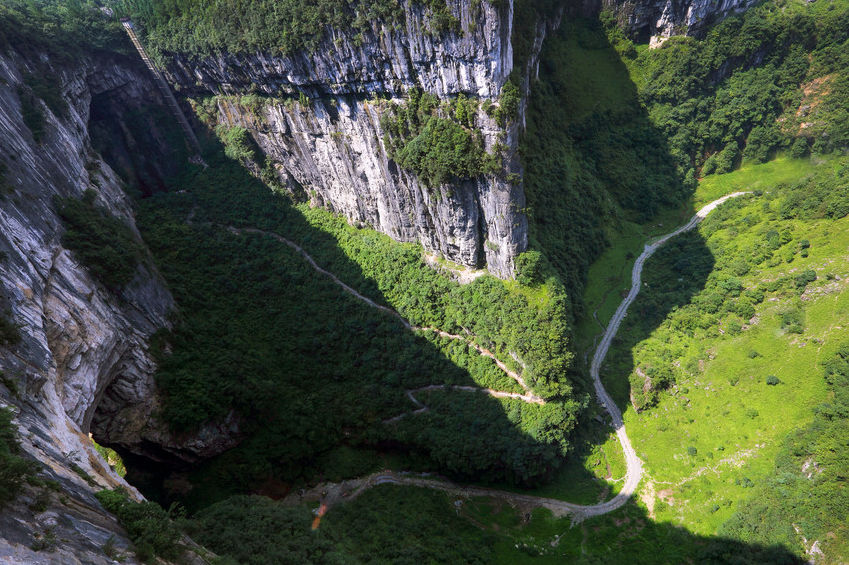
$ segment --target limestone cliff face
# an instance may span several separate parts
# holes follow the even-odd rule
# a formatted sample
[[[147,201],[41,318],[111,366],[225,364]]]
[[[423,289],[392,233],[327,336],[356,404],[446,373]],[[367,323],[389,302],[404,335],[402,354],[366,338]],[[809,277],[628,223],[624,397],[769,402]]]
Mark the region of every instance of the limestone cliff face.
[[[731,14],[741,12],[755,4],[756,0],[628,0],[602,0],[603,6],[613,11],[617,16],[621,25],[643,40],[650,40],[651,46],[656,46],[672,35],[697,35],[705,30],[711,24]]]
[[[522,210],[525,205],[522,184],[506,180],[508,173],[521,173],[516,153],[519,128],[501,129],[482,111],[476,119],[488,148],[500,142],[507,146],[504,173],[449,183],[434,190],[426,190],[411,173],[399,169],[386,155],[379,117],[384,106],[374,101],[375,97],[402,99],[411,88],[419,88],[445,99],[459,94],[495,100],[513,69],[512,34],[513,0],[497,3],[449,0],[448,7],[459,22],[457,30],[431,34],[428,12],[419,2],[403,1],[404,26],[377,22],[359,36],[332,30],[316,50],[285,57],[259,53],[251,55],[224,54],[194,60],[173,54],[167,73],[183,92],[194,95],[255,93],[277,98],[303,94],[311,99],[310,104],[272,103],[255,116],[238,104],[219,103],[219,122],[247,126],[266,155],[273,161],[280,181],[295,191],[304,190],[315,205],[322,205],[358,223],[366,224],[400,241],[419,241],[428,250],[467,266],[486,267],[497,276],[511,277],[516,256],[527,248],[527,219]]]
[[[0,405],[12,408],[24,451],[44,465],[41,474],[58,482],[63,493],[51,495],[46,508],[30,509],[35,490],[31,487],[0,515],[0,563],[112,563],[101,548],[112,535],[118,552],[127,549],[128,542],[114,519],[100,507],[92,494],[100,489],[123,486],[138,498],[138,493],[114,473],[93,447],[87,435],[94,424],[107,425],[120,411],[156,404],[153,361],[147,351],[146,340],[156,329],[167,326],[174,301],[152,266],[140,267],[131,283],[119,296],[103,288],[61,243],[62,223],[56,212],[55,197],[80,196],[88,187],[97,190],[97,202],[135,229],[131,204],[121,187],[123,183],[93,147],[88,133],[93,97],[112,97],[119,106],[146,100],[155,89],[147,80],[143,66],[117,56],[78,61],[73,67],[54,64],[46,54],[9,52],[0,55],[0,128],[2,175],[0,186],[0,313],[20,327],[21,343],[0,349]],[[20,94],[28,91],[25,76],[56,77],[50,88],[59,89],[68,109],[54,111],[37,98],[38,112],[45,117],[44,135],[37,142],[23,118]],[[135,394],[126,397],[116,414],[99,408],[123,388],[130,382]],[[56,547],[37,554],[30,547],[36,537],[50,531],[57,541]],[[142,419],[155,437],[176,444],[152,419],[149,408]],[[138,443],[142,439],[129,428],[121,437],[103,439]]]

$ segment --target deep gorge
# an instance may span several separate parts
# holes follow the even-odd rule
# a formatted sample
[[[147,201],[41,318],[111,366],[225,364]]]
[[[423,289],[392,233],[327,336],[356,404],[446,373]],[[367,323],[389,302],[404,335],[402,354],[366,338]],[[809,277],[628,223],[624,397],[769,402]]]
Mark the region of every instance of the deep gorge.
[[[819,257],[818,230],[845,217],[844,174],[844,8],[800,8],[798,17],[743,3],[564,3],[551,1],[321,2],[295,16],[296,3],[281,1],[273,13],[305,26],[276,43],[273,18],[256,20],[266,2],[247,3],[242,20],[225,3],[51,2],[38,6],[16,1],[0,9],[0,353],[2,424],[14,492],[1,517],[0,558],[26,564],[48,553],[63,562],[106,563],[115,558],[215,563],[209,549],[237,562],[466,562],[563,557],[619,562],[602,541],[585,554],[586,525],[567,532],[539,506],[517,506],[512,497],[462,498],[409,486],[380,486],[335,505],[310,533],[310,508],[330,492],[352,495],[344,482],[384,471],[436,474],[446,480],[591,504],[614,494],[619,464],[605,413],[597,407],[584,359],[643,242],[693,214],[690,207],[749,185],[708,193],[701,187],[791,157],[801,172],[756,190],[756,199],[723,210],[687,239],[653,259],[655,269],[602,374],[633,433],[634,413],[650,419],[691,393],[724,340],[740,339],[779,302],[782,336],[805,332],[805,289],[828,289],[842,281],[838,249]],[[715,504],[723,538],[689,517],[654,521],[674,503],[641,490],[641,498],[592,526],[598,539],[617,540],[646,563],[645,546],[667,544],[663,559],[727,563],[730,555],[746,555],[751,563],[796,562],[801,552],[790,537],[747,535],[756,506]],[[131,16],[202,143],[199,162],[116,17]],[[636,448],[651,470],[641,489],[653,489],[662,464],[645,432]],[[826,380],[840,383],[842,355],[824,333]],[[766,500],[779,488],[747,470],[732,489],[755,486]],[[119,452],[129,473],[119,477],[88,439]],[[707,467],[704,440],[694,432],[684,453]],[[334,24],[328,29],[306,25],[313,8]],[[757,431],[765,409],[740,408]],[[231,526],[243,522],[275,525],[240,533]],[[784,262],[805,266],[800,275],[777,271]],[[197,40],[184,30],[228,30]],[[822,527],[804,523],[806,535],[824,539]],[[782,373],[765,381],[770,388],[793,380]],[[620,520],[646,530],[632,540]],[[156,505],[185,507],[187,518]]]

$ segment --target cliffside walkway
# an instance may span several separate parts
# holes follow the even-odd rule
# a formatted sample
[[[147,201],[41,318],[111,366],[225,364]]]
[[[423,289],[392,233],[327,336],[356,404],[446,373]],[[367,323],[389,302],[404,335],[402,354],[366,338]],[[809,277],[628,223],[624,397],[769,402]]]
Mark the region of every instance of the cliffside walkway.
[[[171,111],[180,125],[192,149],[195,153],[191,160],[200,164],[206,166],[201,157],[201,150],[199,142],[189,123],[172,92],[170,87],[162,75],[153,64],[139,40],[134,30],[132,21],[124,20],[122,24],[130,39],[143,61],[154,77],[156,83]]]
[[[485,496],[498,498],[521,507],[545,507],[558,517],[572,515],[573,524],[589,517],[606,514],[623,506],[635,493],[643,475],[642,463],[631,444],[626,432],[621,412],[605,389],[600,378],[600,369],[610,346],[630,306],[638,295],[641,285],[641,275],[646,260],[671,238],[693,229],[712,211],[727,200],[741,196],[749,192],[736,192],[715,200],[702,208],[683,226],[646,244],[643,251],[634,263],[630,290],[612,317],[594,354],[590,368],[597,399],[609,414],[624,453],[627,467],[624,485],[618,494],[608,501],[593,505],[579,505],[551,498],[528,495],[469,485],[462,485],[434,478],[427,474],[385,471],[338,483],[323,483],[307,491],[287,497],[288,501],[294,503],[320,501],[328,510],[336,503],[351,500],[369,488],[382,484],[396,484],[429,488],[444,491],[460,497]],[[413,413],[427,412],[427,407],[415,398],[414,392],[436,388],[448,388],[448,385],[433,385],[408,392],[408,397],[418,407]],[[399,316],[394,310],[390,310],[394,315]],[[555,546],[559,538],[554,541]]]

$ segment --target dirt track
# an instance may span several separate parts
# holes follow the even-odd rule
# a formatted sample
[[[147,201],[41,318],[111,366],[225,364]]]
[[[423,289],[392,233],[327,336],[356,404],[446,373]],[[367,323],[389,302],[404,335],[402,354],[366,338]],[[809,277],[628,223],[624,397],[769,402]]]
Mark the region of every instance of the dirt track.
[[[321,500],[327,509],[340,502],[353,499],[368,488],[382,484],[400,484],[441,490],[459,496],[490,496],[499,498],[521,507],[544,507],[552,511],[555,516],[571,515],[574,522],[613,511],[625,504],[636,491],[643,474],[642,464],[628,438],[620,410],[604,388],[600,378],[600,369],[610,346],[630,306],[638,295],[641,285],[641,276],[646,260],[671,238],[693,229],[713,210],[729,199],[744,195],[748,192],[736,192],[713,201],[699,210],[687,224],[646,244],[643,251],[634,263],[630,290],[612,317],[594,354],[590,368],[597,399],[609,414],[625,456],[627,470],[623,487],[618,494],[608,501],[592,505],[580,505],[554,499],[473,486],[466,486],[432,478],[425,474],[385,471],[339,483],[325,483],[304,492],[286,497],[292,503]],[[230,227],[231,232],[238,234],[250,233],[270,236],[298,251],[315,270],[329,277],[347,292],[371,306],[398,318],[408,329],[434,331],[445,337],[464,340],[481,353],[495,360],[498,366],[521,385],[527,394],[507,393],[482,388],[447,385],[434,385],[406,392],[415,406],[415,410],[387,420],[392,423],[407,415],[425,412],[429,409],[413,395],[420,390],[446,389],[484,392],[493,396],[517,398],[527,402],[545,403],[534,395],[521,377],[507,368],[493,354],[461,336],[455,336],[434,328],[415,328],[395,310],[378,304],[361,294],[321,267],[298,245],[274,233],[251,228],[238,229]]]

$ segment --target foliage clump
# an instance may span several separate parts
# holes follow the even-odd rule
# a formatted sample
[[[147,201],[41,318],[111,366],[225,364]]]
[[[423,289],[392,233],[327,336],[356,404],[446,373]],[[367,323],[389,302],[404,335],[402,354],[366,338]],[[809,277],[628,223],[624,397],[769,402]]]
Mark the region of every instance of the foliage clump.
[[[99,8],[101,3],[91,0],[4,0],[0,5],[0,51],[6,51],[12,48],[25,53],[48,49],[51,55],[51,62],[70,62],[82,52],[89,52],[93,50],[135,53],[127,38],[120,23],[116,19],[105,18]],[[45,80],[45,85],[49,90],[55,87]],[[44,100],[52,107],[49,98]]]
[[[66,230],[62,238],[63,245],[72,251],[95,277],[112,290],[120,290],[132,280],[139,264],[144,259],[144,247],[127,224],[112,215],[104,208],[94,203],[98,194],[92,189],[87,189],[81,198],[57,198],[58,212],[65,224]]]
[[[139,558],[144,562],[155,563],[158,557],[168,560],[178,559],[184,554],[184,548],[179,544],[182,535],[172,520],[175,515],[174,508],[167,511],[154,502],[145,501],[140,503],[133,501],[123,489],[102,490],[95,495],[105,509],[115,515],[120,523],[127,531]]]
[[[21,342],[22,338],[19,326],[7,316],[7,313],[0,312],[0,346],[14,346]]]
[[[636,52],[609,15],[603,19],[608,36],[620,52],[629,44],[631,55],[623,58],[638,83],[641,101],[648,107],[653,121],[670,141],[671,155],[680,169],[706,174],[731,172],[744,160],[750,163],[762,163],[772,158],[778,151],[789,150],[794,157],[801,158],[810,152],[826,154],[849,146],[849,114],[845,102],[849,97],[849,43],[847,35],[847,4],[814,5],[778,1],[764,3],[721,21],[701,39],[671,38],[659,49]]]
[[[264,565],[270,563],[356,563],[365,562],[398,563],[457,563],[482,564],[492,562],[496,535],[483,531],[464,517],[456,516],[449,495],[418,488],[383,486],[366,491],[355,500],[338,505],[321,520],[319,528],[311,532],[312,513],[304,506],[292,507],[260,496],[235,496],[202,510],[186,523],[187,533],[212,551],[247,565]]]
[[[381,126],[384,132],[384,145],[390,158],[397,162],[400,167],[413,171],[429,188],[439,186],[453,179],[469,179],[485,174],[491,174],[499,171],[500,161],[498,155],[487,152],[481,131],[475,127],[478,102],[461,95],[451,101],[441,102],[438,97],[418,89],[412,89],[403,104],[391,104],[381,118]]]
[[[188,169],[171,191],[140,201],[137,222],[182,312],[173,332],[158,335],[154,349],[160,361],[156,380],[164,395],[162,417],[176,430],[191,429],[235,415],[246,439],[236,448],[205,466],[204,477],[216,477],[213,495],[199,487],[192,496],[216,498],[272,476],[287,482],[322,472],[334,451],[344,446],[365,452],[387,444],[419,465],[458,477],[527,483],[539,481],[560,464],[559,455],[571,450],[571,434],[584,401],[571,387],[568,302],[561,286],[547,279],[531,289],[486,276],[462,287],[425,264],[420,246],[393,242],[385,235],[355,227],[324,210],[292,207],[252,177],[237,163],[220,155],[208,155],[209,170]],[[489,386],[504,391],[521,391],[517,384],[471,346],[427,332],[405,330],[398,320],[355,299],[328,278],[317,274],[301,255],[266,233],[233,234],[224,227],[255,228],[282,235],[304,247],[317,263],[376,302],[391,306],[415,326],[434,327],[472,339],[518,370],[536,393],[549,399],[545,406],[452,390],[419,393],[432,410],[388,424],[383,421],[414,409],[404,391],[432,384]],[[197,216],[190,227],[184,222],[191,209]],[[513,352],[527,367],[513,361]]]
[[[0,506],[13,500],[20,491],[22,485],[29,475],[34,474],[35,466],[32,461],[19,456],[20,448],[17,438],[17,431],[12,422],[13,415],[8,408],[0,408]]]
[[[258,159],[259,152],[255,142],[248,131],[244,127],[238,126],[228,126],[221,124],[215,127],[215,133],[224,146],[224,151],[226,155],[232,159],[239,161],[254,161]]]

